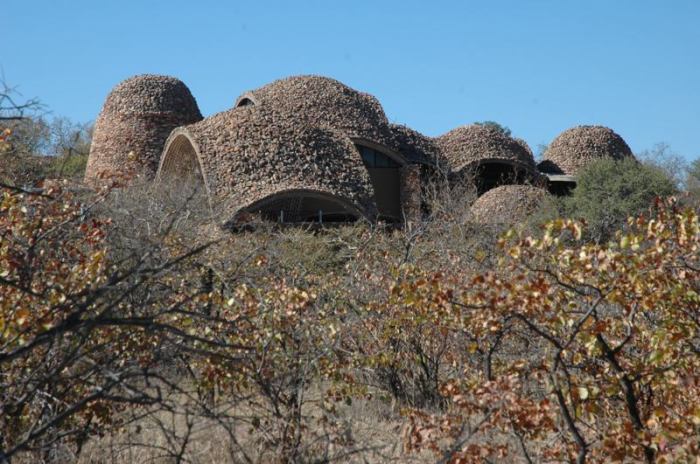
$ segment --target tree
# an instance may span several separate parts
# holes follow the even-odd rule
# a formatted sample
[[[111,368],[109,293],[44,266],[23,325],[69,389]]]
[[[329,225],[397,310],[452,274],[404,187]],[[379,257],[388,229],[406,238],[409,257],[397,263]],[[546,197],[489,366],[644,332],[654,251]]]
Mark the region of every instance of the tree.
[[[39,100],[35,98],[24,100],[15,87],[11,87],[7,84],[3,74],[0,78],[0,154],[17,151],[10,143],[15,127],[18,126],[26,130],[28,127],[20,125],[21,121],[35,116],[44,107]],[[32,137],[31,140],[36,140],[38,137]],[[26,131],[34,133],[37,131]]]
[[[167,447],[142,442],[180,463],[192,439],[191,426],[196,419],[229,434],[231,460],[251,462],[251,447],[259,456],[258,461],[297,462],[322,454],[325,461],[347,453],[352,443],[338,451],[342,430],[333,422],[333,399],[310,411],[309,391],[321,381],[334,382],[339,362],[333,349],[341,326],[330,295],[342,286],[328,276],[324,284],[294,273],[266,273],[251,282],[238,282],[240,270],[265,266],[266,258],[258,255],[222,269],[212,267],[211,260],[224,256],[221,249],[204,254],[211,243],[180,233],[189,205],[180,203],[169,211],[152,190],[138,200],[149,215],[134,214],[135,223],[114,226],[107,215],[109,203],[134,193],[115,192],[82,202],[55,182],[41,189],[3,188],[0,192],[0,430],[0,464],[24,457],[32,461],[75,461],[89,441],[99,435],[153,419],[167,440]],[[176,425],[159,422],[164,414],[186,419],[188,432],[183,435]],[[241,434],[241,424],[249,428],[253,446]],[[129,227],[122,237],[111,236],[122,227]],[[323,419],[324,427],[311,426]]]
[[[0,155],[2,159],[0,166],[0,182],[13,185],[32,186],[46,177],[82,177],[89,152],[91,140],[91,127],[86,124],[77,124],[64,117],[58,117],[48,120],[42,115],[43,106],[38,99],[21,100],[17,90],[9,86],[2,80],[0,92]]]
[[[50,133],[48,155],[53,157],[49,170],[50,174],[58,178],[82,178],[89,154],[92,137],[92,125],[76,123],[65,117],[57,117],[52,119],[49,125]]]
[[[657,167],[665,173],[675,184],[678,189],[684,189],[685,175],[687,164],[682,156],[671,150],[670,145],[662,142],[656,144],[652,149],[644,150],[636,155],[641,162],[648,165]]]
[[[689,193],[695,198],[700,200],[700,157],[691,163],[688,168],[686,178],[686,186]]]
[[[571,196],[563,200],[563,216],[581,218],[588,222],[587,232],[593,240],[600,242],[611,238],[615,231],[624,224],[628,216],[637,214],[647,209],[656,196],[665,197],[678,192],[673,182],[661,169],[640,163],[630,157],[623,160],[601,159],[590,164],[578,174],[577,185]]]
[[[167,407],[169,384],[162,366],[170,364],[190,341],[199,340],[199,351],[213,345],[188,332],[180,323],[198,304],[199,286],[177,288],[187,280],[186,269],[177,267],[200,249],[195,249],[184,255],[168,257],[155,251],[117,263],[113,263],[106,242],[110,220],[89,214],[94,205],[82,204],[56,183],[43,189],[28,191],[13,186],[0,190],[0,357],[0,462],[5,463],[22,454],[31,453],[35,460],[72,460],[89,437],[123,420],[117,413],[128,407],[160,408]],[[176,269],[182,272],[178,281],[169,271]],[[225,346],[225,342],[217,340],[216,346]],[[202,317],[198,310],[192,317]]]
[[[17,91],[16,87],[12,87],[7,84],[3,74],[0,78],[0,122],[7,121],[15,121],[23,119],[34,114],[43,108],[42,104],[37,98],[25,99]]]
[[[511,135],[511,130],[507,127],[502,125],[497,122],[493,121],[484,121],[482,122],[475,122],[474,124],[491,128],[495,129],[507,136],[510,137]]]
[[[52,131],[49,123],[43,117],[32,117],[26,116],[19,119],[6,122],[4,129],[8,131],[8,135],[3,153],[6,157],[12,156],[25,158],[29,156],[45,155],[51,148],[51,139]]]
[[[687,462],[700,453],[700,382],[696,381],[700,360],[700,323],[697,316],[700,309],[700,224],[696,210],[679,208],[673,201],[658,201],[652,215],[630,218],[628,231],[618,232],[613,242],[596,245],[581,240],[585,234],[580,224],[567,220],[552,221],[538,237],[511,234],[500,242],[507,256],[494,271],[460,280],[448,275],[407,274],[396,294],[405,296],[407,310],[442,301],[444,328],[474,336],[473,349],[488,352],[483,370],[467,366],[461,374],[443,383],[440,391],[450,404],[444,412],[433,413],[413,408],[405,437],[408,450],[432,450],[442,462],[466,463],[496,460],[512,462]]]

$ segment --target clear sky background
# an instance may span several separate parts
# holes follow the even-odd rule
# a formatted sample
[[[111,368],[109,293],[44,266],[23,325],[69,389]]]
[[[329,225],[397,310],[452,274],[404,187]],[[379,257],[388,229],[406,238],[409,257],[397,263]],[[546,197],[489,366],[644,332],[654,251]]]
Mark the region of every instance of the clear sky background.
[[[0,65],[9,84],[17,85],[26,97],[39,97],[55,115],[67,116],[83,123],[95,119],[110,88],[133,74],[156,73],[177,76],[189,86],[205,116],[230,108],[239,94],[284,76],[296,74],[322,74],[379,97],[391,122],[404,123],[432,137],[473,121],[494,120],[509,127],[515,136],[524,138],[535,151],[563,130],[577,124],[604,124],[621,134],[636,153],[662,141],[689,160],[700,157],[700,0],[410,1],[353,0],[297,1],[0,0]]]

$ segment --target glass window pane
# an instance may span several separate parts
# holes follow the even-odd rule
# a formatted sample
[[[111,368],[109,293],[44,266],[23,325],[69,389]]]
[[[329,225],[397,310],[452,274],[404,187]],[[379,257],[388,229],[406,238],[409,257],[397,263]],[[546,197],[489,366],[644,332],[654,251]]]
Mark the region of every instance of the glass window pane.
[[[375,151],[375,155],[377,160],[377,167],[385,168],[388,167],[388,161],[387,156],[383,154]]]
[[[357,145],[356,147],[359,151],[366,167],[371,168],[399,168],[402,166],[397,161],[381,152],[365,146]]]
[[[364,147],[360,147],[360,150],[362,158],[367,167],[372,167],[373,165],[374,160],[373,159],[373,155],[369,150]]]

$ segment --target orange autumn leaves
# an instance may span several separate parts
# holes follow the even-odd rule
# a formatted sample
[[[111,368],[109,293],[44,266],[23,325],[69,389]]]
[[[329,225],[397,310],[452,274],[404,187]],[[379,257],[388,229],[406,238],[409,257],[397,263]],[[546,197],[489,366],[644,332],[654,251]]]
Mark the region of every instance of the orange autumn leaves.
[[[462,319],[454,328],[473,337],[468,349],[490,350],[490,373],[471,367],[442,385],[441,394],[450,401],[445,414],[429,414],[415,408],[410,411],[406,447],[412,450],[430,449],[454,463],[479,462],[491,458],[570,460],[578,457],[593,462],[632,460],[662,462],[686,460],[700,452],[697,439],[700,429],[700,240],[697,211],[680,209],[674,202],[657,203],[653,216],[630,219],[629,227],[609,244],[595,245],[580,242],[580,224],[562,219],[548,224],[540,237],[522,237],[512,233],[500,243],[507,256],[493,272],[468,278],[456,285],[453,278],[441,278],[441,288],[423,296],[428,306],[441,299],[448,287],[457,294],[445,320]],[[426,277],[413,270],[407,280],[424,281]],[[410,301],[412,308],[421,304]]]

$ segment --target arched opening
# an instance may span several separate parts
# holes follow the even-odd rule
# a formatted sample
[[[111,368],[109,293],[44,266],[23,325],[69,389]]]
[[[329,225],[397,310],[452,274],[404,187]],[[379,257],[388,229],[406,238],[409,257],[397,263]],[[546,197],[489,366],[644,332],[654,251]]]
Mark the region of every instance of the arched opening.
[[[298,223],[327,223],[354,222],[362,216],[359,210],[345,201],[331,195],[313,191],[295,190],[274,194],[252,204],[239,212],[233,222],[237,224],[256,222],[269,222],[293,224]]]
[[[159,182],[173,182],[182,185],[192,185],[200,187],[204,187],[204,181],[196,151],[189,139],[183,134],[178,135],[166,146],[158,173],[158,178]]]
[[[168,140],[162,156],[156,179],[163,201],[179,210],[186,209],[206,214],[211,212],[211,204],[205,176],[202,170],[197,151],[190,139],[184,134],[175,132]]]
[[[526,183],[532,179],[532,173],[523,167],[509,163],[500,161],[485,161],[479,163],[474,170],[474,178],[476,185],[477,193],[479,196],[491,189],[504,185],[519,184]]]
[[[234,104],[234,108],[244,107],[249,106],[256,106],[255,96],[250,92],[246,92],[239,96]]]
[[[379,215],[379,219],[391,222],[398,222],[402,219],[401,196],[401,168],[405,163],[394,155],[393,156],[384,151],[380,151],[378,147],[357,143],[356,146],[368,171],[373,187],[375,195],[375,200]]]
[[[236,106],[236,107],[255,106],[255,104],[251,99],[247,98],[242,98],[238,103]]]

